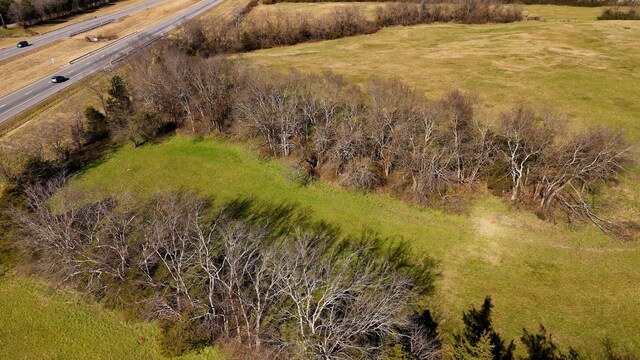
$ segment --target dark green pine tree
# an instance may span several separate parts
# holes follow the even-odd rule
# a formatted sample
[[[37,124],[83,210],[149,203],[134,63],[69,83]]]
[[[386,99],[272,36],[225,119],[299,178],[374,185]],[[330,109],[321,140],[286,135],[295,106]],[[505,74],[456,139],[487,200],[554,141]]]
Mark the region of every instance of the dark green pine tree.
[[[84,114],[86,119],[87,125],[87,134],[90,141],[97,141],[105,138],[109,135],[108,123],[105,115],[93,107],[91,106],[86,108]]]
[[[108,91],[109,98],[107,99],[106,114],[107,118],[118,126],[124,126],[124,124],[133,111],[132,101],[125,82],[121,77],[116,75],[110,80],[110,87]]]
[[[567,354],[563,353],[553,341],[551,334],[547,335],[546,330],[541,324],[538,333],[530,333],[525,329],[523,329],[524,333],[520,340],[525,346],[527,353],[527,357],[522,358],[525,360],[579,360],[580,356],[573,348],[569,348],[569,353]]]
[[[465,327],[461,333],[454,335],[456,345],[465,346],[462,344],[469,344],[476,347],[486,333],[489,337],[492,348],[493,360],[512,360],[515,346],[512,340],[507,347],[504,342],[496,331],[492,328],[491,321],[491,316],[492,306],[490,296],[487,296],[481,308],[477,309],[473,307],[468,311],[463,313],[463,320]]]

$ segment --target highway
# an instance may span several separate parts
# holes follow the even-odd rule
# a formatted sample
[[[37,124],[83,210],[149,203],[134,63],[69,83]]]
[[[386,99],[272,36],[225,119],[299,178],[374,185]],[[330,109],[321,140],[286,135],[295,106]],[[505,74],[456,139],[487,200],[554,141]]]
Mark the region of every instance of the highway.
[[[64,68],[17,91],[12,94],[0,99],[0,124],[73,84],[87,76],[108,66],[115,60],[121,59],[129,52],[157,37],[162,36],[175,28],[183,22],[198,15],[219,4],[223,0],[202,0],[201,2],[185,10],[178,15],[137,34],[117,40],[71,64],[67,64]],[[67,81],[57,84],[51,83],[51,78],[54,74],[68,77]]]
[[[39,36],[32,39],[28,39],[30,46],[18,49],[15,45],[7,48],[0,49],[0,60],[7,59],[38,48],[59,40],[68,37],[70,33],[87,29],[109,20],[116,20],[123,17],[137,12],[144,9],[154,6],[168,0],[150,0],[143,3],[101,16],[89,19],[57,29]],[[24,39],[17,39],[16,43],[20,40]]]

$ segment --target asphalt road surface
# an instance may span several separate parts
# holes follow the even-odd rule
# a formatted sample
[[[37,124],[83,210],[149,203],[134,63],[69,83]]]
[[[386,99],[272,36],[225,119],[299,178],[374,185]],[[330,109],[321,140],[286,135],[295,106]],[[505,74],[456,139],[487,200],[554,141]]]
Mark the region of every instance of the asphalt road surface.
[[[109,66],[112,62],[125,56],[129,52],[134,50],[147,43],[152,39],[162,36],[175,28],[183,22],[198,15],[219,4],[223,0],[202,0],[201,2],[185,10],[176,16],[135,35],[122,38],[65,67],[59,71],[29,85],[0,100],[0,123],[4,122],[23,111],[53,95],[59,91],[79,81],[86,76]],[[65,82],[57,84],[51,83],[52,75],[60,75],[69,79]]]
[[[143,3],[120,10],[106,15],[85,20],[44,34],[35,38],[29,40],[30,46],[22,48],[18,48],[14,45],[7,48],[0,49],[0,60],[2,60],[19,55],[37,48],[68,37],[70,33],[91,27],[105,21],[112,20],[116,20],[122,17],[135,13],[139,11],[156,5],[167,0],[150,0]],[[19,40],[23,39],[16,39],[16,45]]]

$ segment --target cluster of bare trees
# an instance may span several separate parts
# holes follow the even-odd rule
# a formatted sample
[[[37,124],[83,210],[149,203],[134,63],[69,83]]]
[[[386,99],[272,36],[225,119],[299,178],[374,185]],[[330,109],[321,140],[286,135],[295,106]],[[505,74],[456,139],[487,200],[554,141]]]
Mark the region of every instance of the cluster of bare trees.
[[[262,139],[265,150],[274,156],[299,156],[311,175],[334,180],[348,187],[368,189],[384,187],[397,193],[407,194],[421,202],[439,203],[444,199],[456,199],[456,195],[486,183],[499,193],[506,192],[514,203],[526,204],[544,216],[567,214],[571,217],[591,221],[607,231],[613,224],[593,213],[593,195],[604,185],[614,183],[628,164],[627,147],[621,134],[599,127],[577,132],[564,128],[565,119],[552,113],[537,115],[530,109],[518,107],[494,120],[480,120],[475,111],[477,103],[474,97],[455,90],[437,101],[430,101],[400,81],[372,79],[362,86],[356,86],[333,74],[314,75],[292,72],[283,74],[260,69],[253,69],[217,59],[201,60],[172,51],[161,52],[162,61],[139,59],[133,93],[140,98],[141,111],[153,113],[167,121],[187,124],[196,133],[208,133],[213,129],[238,136]],[[184,69],[191,69],[190,74],[183,74]]]
[[[407,245],[388,246],[369,236],[354,238],[343,237],[336,229],[307,221],[289,207],[266,206],[262,208],[245,201],[233,202],[219,211],[214,210],[209,202],[188,194],[171,194],[158,196],[142,204],[108,199],[92,203],[81,191],[61,190],[64,177],[27,188],[27,209],[16,214],[22,234],[16,244],[39,260],[43,272],[88,291],[98,297],[129,306],[136,302],[144,312],[137,315],[164,320],[166,332],[171,334],[167,350],[185,350],[181,342],[209,344],[221,339],[239,342],[248,347],[269,352],[272,358],[379,358],[388,353],[394,344],[408,344],[402,348],[406,354],[421,359],[439,359],[439,344],[415,314],[421,299],[432,293],[435,274],[433,261],[410,254]]]
[[[592,222],[605,231],[615,230],[614,224],[594,214],[590,197],[597,192],[602,185],[615,183],[630,161],[628,149],[621,132],[613,132],[601,127],[591,128],[569,136],[554,117],[537,119],[532,111],[522,108],[517,108],[512,113],[503,115],[501,126],[495,140],[502,160],[510,177],[511,201],[534,201],[537,209],[545,215],[561,209],[572,216]]]
[[[42,119],[31,131],[15,135],[13,139],[0,143],[0,180],[6,184],[17,185],[31,182],[37,179],[44,178],[56,173],[61,169],[63,163],[76,170],[78,165],[75,155],[87,146],[91,141],[90,129],[88,128],[84,114],[78,105],[70,100],[66,100],[69,111],[68,117],[57,116]]]
[[[366,15],[360,6],[349,6],[336,8],[327,15],[319,16],[310,12],[282,13],[275,11],[265,11],[259,16],[248,16],[242,11],[233,19],[227,22],[217,20],[211,23],[191,22],[185,26],[180,36],[175,38],[175,45],[188,52],[209,55],[222,53],[239,52],[289,45],[311,41],[327,40],[362,34],[374,33],[387,26],[424,24],[438,22],[481,23],[518,21],[522,19],[520,7],[502,4],[493,0],[463,0],[452,3],[430,3],[392,2],[379,6],[373,16]]]
[[[629,4],[623,3],[622,4],[618,3],[611,7],[604,10],[602,14],[598,18],[598,20],[640,20],[640,2],[632,1]]]
[[[438,22],[451,22],[469,24],[500,23],[507,23],[519,21],[523,19],[522,9],[518,6],[512,5],[505,5],[502,1],[492,0],[460,0],[451,2],[435,2],[431,3],[425,2],[418,3],[410,2],[392,2],[376,8],[376,23],[382,27],[398,25],[405,25],[405,26]]]
[[[42,21],[69,15],[93,7],[101,6],[116,1],[114,0],[0,0],[0,14],[4,17],[6,21],[12,20],[22,25],[29,26]]]
[[[521,1],[509,0],[505,0],[505,3],[520,3],[528,5],[562,5],[569,6],[592,7],[599,7],[604,6],[611,5],[617,2],[622,3],[626,3],[636,1],[634,0],[627,1],[625,0],[527,0]]]

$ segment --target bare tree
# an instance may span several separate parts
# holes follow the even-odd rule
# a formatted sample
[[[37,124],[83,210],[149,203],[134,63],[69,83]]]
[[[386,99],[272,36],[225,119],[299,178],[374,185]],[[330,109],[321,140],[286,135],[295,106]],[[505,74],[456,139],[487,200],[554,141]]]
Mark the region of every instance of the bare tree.
[[[420,114],[417,110],[417,106],[420,102],[418,95],[405,85],[397,81],[388,81],[372,80],[368,83],[367,92],[368,101],[367,114],[367,130],[375,150],[374,159],[380,162],[385,178],[389,176],[405,150],[403,147],[408,137],[411,125],[419,121]]]
[[[450,150],[454,160],[453,165],[454,176],[457,182],[469,184],[474,183],[478,178],[480,172],[490,159],[489,153],[490,145],[487,135],[487,129],[478,122],[474,115],[474,103],[472,98],[458,91],[453,91],[446,96],[440,103],[441,128],[449,132],[445,139],[447,142],[446,146]]]
[[[299,95],[294,85],[286,82],[272,74],[266,74],[247,85],[247,87],[236,103],[236,117],[249,133],[259,134],[263,137],[271,154],[276,155],[289,156],[299,142],[304,126],[304,118],[299,110]]]
[[[82,277],[86,289],[90,291],[99,291],[102,287],[102,278],[106,275],[124,279],[123,257],[127,257],[127,244],[122,237],[129,222],[125,221],[117,224],[111,220],[108,225],[102,221],[110,216],[116,204],[111,198],[83,206],[86,196],[82,191],[69,190],[58,193],[69,179],[65,175],[41,184],[32,185],[26,189],[28,212],[20,211],[17,216],[26,241],[26,248],[40,255],[47,274],[58,276],[64,281],[76,280]],[[55,200],[55,210],[50,205],[53,194],[58,194]]]
[[[143,243],[142,256],[140,265],[146,277],[146,285],[159,289],[166,289],[170,292],[159,291],[163,296],[158,298],[157,310],[161,316],[179,319],[182,313],[199,305],[196,300],[191,294],[196,279],[190,270],[198,265],[197,237],[197,226],[203,219],[206,204],[192,197],[179,194],[164,196],[160,197],[152,203],[150,222],[147,227],[145,237],[147,241]],[[158,279],[154,275],[159,267],[165,270],[167,275]]]
[[[291,239],[284,258],[283,281],[284,290],[293,305],[290,311],[290,316],[295,318],[300,347],[303,354],[311,355],[317,358],[334,359],[371,356],[380,351],[382,344],[375,341],[365,340],[375,338],[394,338],[397,334],[395,329],[397,325],[403,323],[402,311],[394,305],[400,303],[409,305],[416,296],[410,279],[398,272],[388,263],[379,263],[366,255],[368,250],[365,246],[351,249],[348,254],[341,256],[325,256],[332,252],[331,241],[325,237],[301,232]]]
[[[421,197],[429,197],[435,195],[444,196],[447,190],[451,185],[450,171],[453,160],[448,149],[443,146],[443,134],[438,130],[437,115],[427,109],[423,108],[421,112],[420,121],[415,122],[410,136],[407,140],[406,153],[403,158],[405,163],[404,165],[411,177],[411,188],[414,193]]]
[[[108,117],[107,108],[107,100],[105,95],[107,92],[107,90],[99,85],[105,82],[104,76],[101,76],[99,80],[93,83],[87,85],[87,89],[91,91],[96,97],[100,102],[102,109],[103,113]]]
[[[544,212],[550,213],[553,203],[566,210],[569,214],[592,222],[604,231],[608,231],[611,223],[593,213],[590,204],[589,193],[596,191],[599,186],[616,180],[618,176],[629,162],[628,149],[621,133],[612,132],[602,128],[596,128],[576,135],[569,140],[558,144],[545,154],[537,171],[537,177],[535,187],[535,194],[539,201],[539,208]]]
[[[554,142],[557,132],[555,127],[547,121],[545,122],[536,120],[534,112],[530,109],[519,107],[510,112],[502,115],[498,141],[498,150],[502,155],[507,164],[511,181],[511,201],[517,201],[522,187],[526,186],[531,164],[540,158],[543,154]]]
[[[190,80],[195,92],[195,107],[196,107],[204,126],[204,131],[208,133],[216,129],[221,133],[229,126],[233,102],[235,84],[238,79],[235,68],[231,63],[223,60],[214,59],[207,62],[195,64],[191,70],[190,75]]]

